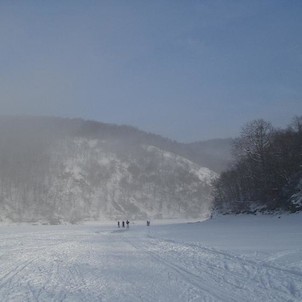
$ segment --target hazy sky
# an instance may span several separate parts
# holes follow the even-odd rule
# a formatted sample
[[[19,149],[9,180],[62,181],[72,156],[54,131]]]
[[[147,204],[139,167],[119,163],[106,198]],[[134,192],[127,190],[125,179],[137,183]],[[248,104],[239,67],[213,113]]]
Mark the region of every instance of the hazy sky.
[[[142,0],[132,1],[54,0],[48,1],[0,0],[0,115],[44,115],[68,117],[79,117],[105,122],[130,125],[174,139],[187,142],[212,138],[236,136],[245,122],[258,118],[270,121],[276,126],[285,127],[295,115],[302,115],[302,0],[243,1],[185,0]]]

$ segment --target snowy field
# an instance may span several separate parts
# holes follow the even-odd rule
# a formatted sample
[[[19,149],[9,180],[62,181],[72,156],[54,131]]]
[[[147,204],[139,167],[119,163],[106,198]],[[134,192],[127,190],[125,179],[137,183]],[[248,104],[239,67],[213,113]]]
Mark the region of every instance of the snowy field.
[[[220,217],[200,223],[157,224],[153,221],[149,228],[139,223],[131,224],[129,230],[118,229],[113,225],[51,226],[0,226],[0,301],[127,301],[131,302],[140,301],[231,301],[302,301],[302,215],[285,215],[280,218],[268,216],[254,216]]]

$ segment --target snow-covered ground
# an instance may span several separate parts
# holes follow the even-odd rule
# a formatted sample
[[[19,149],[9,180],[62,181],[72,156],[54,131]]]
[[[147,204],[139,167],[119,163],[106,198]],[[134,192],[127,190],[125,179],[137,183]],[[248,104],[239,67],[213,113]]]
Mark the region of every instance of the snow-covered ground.
[[[153,220],[150,227],[137,223],[131,223],[129,230],[117,229],[115,224],[71,226],[35,226],[25,225],[0,227],[0,301],[132,301],[228,301],[302,301],[302,215],[284,215],[280,218],[273,216],[225,216],[202,222],[196,223],[156,224]]]

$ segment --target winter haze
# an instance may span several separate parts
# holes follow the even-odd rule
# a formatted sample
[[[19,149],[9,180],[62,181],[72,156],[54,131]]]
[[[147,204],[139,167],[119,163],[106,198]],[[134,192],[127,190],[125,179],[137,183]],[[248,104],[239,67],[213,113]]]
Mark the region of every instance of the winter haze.
[[[30,1],[0,1],[0,38],[1,42],[0,95],[1,115],[43,115],[85,119],[116,124],[126,124],[182,142],[190,142],[218,138],[236,137],[243,123],[254,119],[262,118],[271,122],[277,127],[284,127],[292,117],[302,111],[301,70],[302,25],[301,20],[302,5],[300,1],[269,0],[265,1],[211,1],[207,0],[173,1],[53,1],[42,2]]]
[[[183,144],[127,126],[120,126],[76,119],[14,117],[0,117],[0,198],[1,220],[9,222],[45,222],[49,223],[76,222],[87,220],[129,219],[202,217],[209,215],[212,203],[212,182],[217,176],[219,171],[227,166],[230,152],[230,140],[217,140],[196,144]],[[221,153],[217,152],[217,144],[223,146]]]
[[[302,67],[302,1],[270,0],[153,0],[85,0],[0,0],[0,302],[79,302],[157,302],[302,302]]]

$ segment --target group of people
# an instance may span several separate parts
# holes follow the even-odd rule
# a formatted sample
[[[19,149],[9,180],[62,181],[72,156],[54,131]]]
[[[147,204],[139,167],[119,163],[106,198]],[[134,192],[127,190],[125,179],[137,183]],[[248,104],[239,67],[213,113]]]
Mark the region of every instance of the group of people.
[[[129,223],[130,223],[127,219],[126,224],[128,229],[129,227]],[[125,228],[125,221],[122,221],[122,227]],[[118,221],[118,228],[120,228],[120,221]]]
[[[122,224],[123,229],[124,227],[125,229],[125,223],[128,229],[129,227],[129,222],[130,224],[129,220],[126,220],[126,224],[125,221],[122,221],[121,225],[119,220],[117,223],[118,224],[118,228],[120,228]],[[147,220],[147,226],[150,226],[150,222],[151,221]]]

